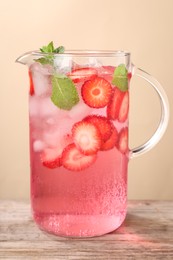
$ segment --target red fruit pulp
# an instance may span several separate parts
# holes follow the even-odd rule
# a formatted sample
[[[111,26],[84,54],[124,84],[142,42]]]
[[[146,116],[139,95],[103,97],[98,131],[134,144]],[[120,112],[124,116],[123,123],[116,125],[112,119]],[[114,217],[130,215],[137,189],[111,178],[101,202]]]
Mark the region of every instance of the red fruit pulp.
[[[32,77],[32,73],[29,69],[28,73],[29,75],[29,79],[30,87],[29,92],[31,96],[34,95],[34,86]]]

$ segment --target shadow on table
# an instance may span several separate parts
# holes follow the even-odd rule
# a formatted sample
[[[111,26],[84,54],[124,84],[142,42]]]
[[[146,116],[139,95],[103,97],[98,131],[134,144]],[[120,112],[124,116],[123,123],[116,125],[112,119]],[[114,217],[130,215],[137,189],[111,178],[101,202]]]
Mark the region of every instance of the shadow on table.
[[[157,214],[156,214],[155,218],[146,218],[129,213],[127,213],[127,216],[124,222],[121,226],[121,227],[107,235],[111,235],[118,236],[122,236],[122,240],[131,243],[143,246],[147,248],[158,248],[163,247],[163,245],[172,247],[173,243],[173,226],[172,224],[171,227],[169,222],[163,220],[159,220],[159,218]]]

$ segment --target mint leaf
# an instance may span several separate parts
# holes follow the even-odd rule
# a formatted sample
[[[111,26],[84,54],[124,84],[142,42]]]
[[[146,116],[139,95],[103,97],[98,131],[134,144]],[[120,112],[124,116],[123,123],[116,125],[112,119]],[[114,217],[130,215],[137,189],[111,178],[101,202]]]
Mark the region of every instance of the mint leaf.
[[[56,75],[55,76],[59,78],[67,78],[67,76],[66,75],[61,73],[61,74],[56,72]]]
[[[115,69],[113,77],[112,84],[119,88],[122,91],[127,91],[128,89],[128,72],[124,64],[121,64]]]
[[[65,49],[64,46],[59,46],[58,48],[54,49],[54,51],[52,52],[57,53],[64,53]]]
[[[53,57],[51,54],[50,56],[42,57],[38,59],[34,60],[42,64],[43,65],[48,64],[53,65]]]
[[[53,75],[52,78],[52,92],[51,99],[54,104],[61,109],[68,110],[69,110],[75,105],[79,102],[79,97],[75,86],[73,82],[70,78],[66,77],[63,78],[58,75]]]
[[[40,48],[40,51],[46,53],[52,53],[54,50],[54,46],[52,41],[46,46],[42,46],[44,47]]]

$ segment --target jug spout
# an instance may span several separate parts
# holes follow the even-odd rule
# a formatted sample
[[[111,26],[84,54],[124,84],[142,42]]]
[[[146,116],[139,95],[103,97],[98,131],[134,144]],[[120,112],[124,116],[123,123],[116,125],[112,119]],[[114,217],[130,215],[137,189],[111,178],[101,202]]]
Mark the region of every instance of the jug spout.
[[[34,57],[33,52],[27,52],[23,54],[18,57],[15,61],[16,62],[24,65],[28,65],[28,66],[32,64],[34,61]]]

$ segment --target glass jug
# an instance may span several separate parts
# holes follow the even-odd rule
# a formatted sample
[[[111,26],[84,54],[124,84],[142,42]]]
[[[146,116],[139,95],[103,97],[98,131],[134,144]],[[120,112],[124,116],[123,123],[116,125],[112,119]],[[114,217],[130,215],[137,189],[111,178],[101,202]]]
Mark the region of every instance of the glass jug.
[[[133,158],[146,152],[156,145],[163,135],[167,126],[169,114],[167,97],[161,85],[150,75],[132,64],[130,58],[130,53],[122,51],[66,51],[62,54],[48,54],[37,51],[32,51],[21,56],[15,61],[28,66],[30,84],[29,97],[30,143],[31,183],[31,200],[33,217],[38,226],[43,230],[60,236],[83,237],[99,236],[117,229],[125,219],[127,207],[127,171],[129,159]],[[128,142],[128,122],[130,79],[135,75],[144,78],[154,88],[160,99],[161,109],[161,117],[159,125],[151,139],[137,148],[129,149]]]

